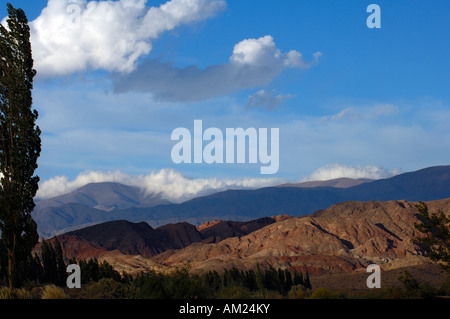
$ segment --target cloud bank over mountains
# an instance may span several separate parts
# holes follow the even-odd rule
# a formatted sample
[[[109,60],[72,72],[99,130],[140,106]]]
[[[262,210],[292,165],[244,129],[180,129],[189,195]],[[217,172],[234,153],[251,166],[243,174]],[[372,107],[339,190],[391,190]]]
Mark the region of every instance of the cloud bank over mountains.
[[[242,178],[238,179],[200,178],[190,178],[183,176],[180,172],[170,169],[163,169],[146,175],[131,175],[118,171],[110,172],[92,171],[79,174],[74,180],[70,180],[67,176],[57,176],[41,183],[36,198],[41,199],[49,198],[71,192],[83,186],[91,183],[112,182],[120,183],[125,185],[138,187],[148,194],[160,194],[165,199],[175,203],[185,201],[197,197],[228,189],[250,189],[278,185],[285,181],[279,178]]]
[[[402,173],[401,169],[395,169],[389,170],[385,168],[378,166],[373,165],[363,166],[350,166],[338,164],[329,164],[316,170],[310,175],[301,180],[304,181],[322,181],[335,179],[340,178],[365,179],[375,179],[373,180],[389,178]]]
[[[148,194],[160,194],[164,199],[176,203],[182,202],[200,196],[205,196],[220,191],[231,189],[254,189],[279,185],[288,182],[286,179],[276,178],[245,177],[241,178],[188,178],[178,171],[171,169],[162,169],[146,175],[133,175],[117,171],[112,172],[90,171],[79,174],[75,179],[71,180],[66,176],[57,176],[41,183],[36,198],[39,199],[45,199],[72,192],[81,187],[90,183],[113,182],[120,183],[129,186],[137,187]],[[300,181],[320,181],[334,179],[344,177],[358,179],[377,179],[388,178],[402,173],[399,169],[390,170],[377,166],[349,166],[337,164],[332,164],[319,168],[307,177]]]

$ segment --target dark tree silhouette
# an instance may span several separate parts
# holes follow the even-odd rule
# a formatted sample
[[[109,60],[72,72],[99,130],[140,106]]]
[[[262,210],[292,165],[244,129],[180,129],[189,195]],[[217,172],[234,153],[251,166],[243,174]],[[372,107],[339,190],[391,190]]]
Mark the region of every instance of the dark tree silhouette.
[[[422,236],[416,237],[413,240],[426,254],[430,259],[440,265],[445,271],[450,271],[450,219],[441,211],[439,211],[435,214],[430,214],[427,205],[421,201],[417,207],[419,212],[418,217],[421,223],[415,223],[414,225],[417,230],[422,233]]]
[[[33,200],[38,188],[39,177],[34,175],[41,149],[40,129],[36,124],[38,114],[36,110],[32,110],[32,97],[33,79],[37,72],[33,68],[32,51],[30,41],[30,32],[27,18],[23,10],[14,8],[11,4],[7,4],[8,11],[7,28],[0,24],[0,175],[1,179],[0,188],[0,229],[2,233],[2,243],[7,260],[6,276],[10,287],[20,286],[22,281],[26,276],[22,272],[27,269],[23,265],[30,260],[31,251],[38,240],[37,226],[31,215],[35,205]]]

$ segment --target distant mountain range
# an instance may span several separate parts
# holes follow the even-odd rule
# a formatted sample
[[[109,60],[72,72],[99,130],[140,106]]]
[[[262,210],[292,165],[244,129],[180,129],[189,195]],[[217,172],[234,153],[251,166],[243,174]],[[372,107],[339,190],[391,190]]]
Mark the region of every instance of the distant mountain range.
[[[70,193],[44,200],[37,201],[38,209],[45,209],[49,207],[58,207],[67,204],[79,204],[87,207],[105,211],[109,211],[134,207],[151,207],[163,204],[168,204],[169,202],[161,198],[160,194],[147,194],[139,188],[111,182],[103,182],[101,183],[94,183],[88,184]]]
[[[356,186],[365,183],[375,181],[372,179],[360,179],[342,178],[333,179],[322,181],[309,181],[297,183],[291,183],[279,185],[278,187],[301,187],[305,188],[320,187],[329,187],[344,188],[348,188]]]
[[[347,180],[283,185],[252,190],[229,190],[193,199],[180,204],[167,203],[159,194],[143,194],[140,189],[114,183],[89,184],[72,193],[45,200],[38,201],[33,216],[37,223],[40,235],[46,237],[104,222],[122,220],[136,223],[145,222],[154,227],[172,223],[185,222],[195,225],[214,220],[224,220],[247,221],[269,216],[283,215],[300,216],[310,214],[338,203],[350,201],[388,201],[392,200],[425,201],[450,198],[450,166],[437,166],[399,175],[391,178],[372,181],[362,180]]]

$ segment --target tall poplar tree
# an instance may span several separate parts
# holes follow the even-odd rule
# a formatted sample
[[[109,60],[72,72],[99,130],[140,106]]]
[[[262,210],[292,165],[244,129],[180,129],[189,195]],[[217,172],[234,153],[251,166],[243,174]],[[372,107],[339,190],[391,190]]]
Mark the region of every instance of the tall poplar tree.
[[[32,51],[30,41],[30,31],[27,18],[23,10],[14,8],[10,3],[7,7],[9,16],[7,20],[7,26],[0,25],[0,179],[0,226],[2,242],[7,260],[7,279],[10,287],[20,286],[26,270],[26,263],[31,255],[31,251],[38,240],[37,226],[31,215],[35,205],[33,200],[38,188],[39,177],[34,175],[41,149],[40,129],[36,124],[38,114],[36,110],[32,110],[32,99],[33,79],[37,72],[33,68]]]

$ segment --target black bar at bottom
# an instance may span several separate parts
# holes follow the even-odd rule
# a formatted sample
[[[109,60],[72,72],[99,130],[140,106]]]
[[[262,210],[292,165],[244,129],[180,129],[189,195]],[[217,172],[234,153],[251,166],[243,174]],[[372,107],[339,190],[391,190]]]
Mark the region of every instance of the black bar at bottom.
[[[335,316],[339,314],[359,316],[363,314],[389,313],[391,317],[395,318],[395,312],[399,311],[399,318],[404,318],[406,314],[415,314],[418,310],[432,307],[434,314],[441,308],[448,310],[450,299],[414,300],[309,300],[272,300],[268,299],[258,300],[226,300],[0,300],[0,310],[6,314],[10,309],[15,315],[26,314],[39,314],[61,318],[69,317],[86,318],[93,316],[99,316],[103,318],[107,315],[121,316],[125,319],[133,317],[154,318],[230,318],[239,317],[278,318],[295,315],[301,318],[309,314],[324,316],[329,315]]]

